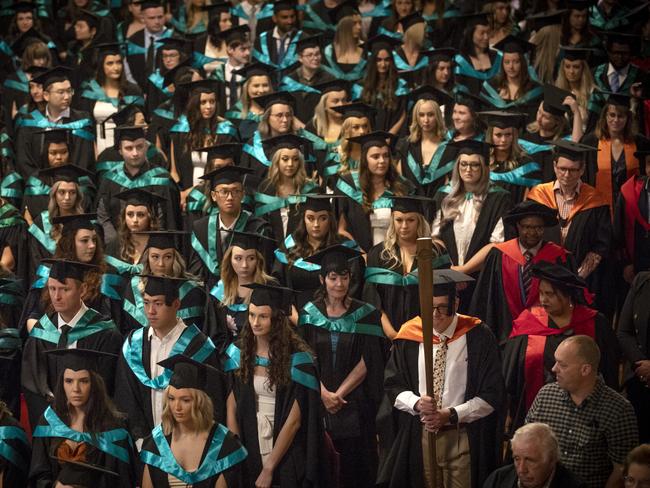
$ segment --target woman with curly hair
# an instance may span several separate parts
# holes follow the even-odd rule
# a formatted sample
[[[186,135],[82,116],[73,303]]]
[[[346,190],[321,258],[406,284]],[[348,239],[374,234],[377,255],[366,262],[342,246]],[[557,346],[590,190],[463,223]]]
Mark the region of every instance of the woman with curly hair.
[[[126,428],[124,417],[116,409],[108,394],[104,379],[99,372],[108,364],[115,361],[115,355],[92,350],[72,348],[72,349],[52,349],[43,360],[56,361],[60,367],[52,403],[48,406],[35,428],[33,434],[33,451],[29,474],[30,481],[36,486],[54,486],[65,483],[63,463],[76,461],[91,464],[116,473],[117,477],[93,478],[93,485],[99,488],[118,487],[131,488],[136,485],[135,470],[135,457],[132,440]]]
[[[227,400],[227,427],[238,435],[248,452],[245,471],[245,486],[329,486],[320,471],[327,462],[322,449],[323,432],[320,417],[320,386],[312,356],[308,347],[293,329],[287,316],[291,307],[291,290],[273,285],[248,285],[253,288],[249,305],[248,320],[242,331],[239,341],[227,348],[223,371],[231,372],[232,388]]]
[[[391,202],[388,196],[402,196],[408,193],[410,189],[407,182],[398,174],[389,143],[390,133],[378,131],[350,139],[362,145],[359,172],[339,177],[335,191],[347,197],[340,202],[339,233],[346,235],[358,242],[362,250],[367,253],[373,245],[383,241],[390,221],[390,212]]]

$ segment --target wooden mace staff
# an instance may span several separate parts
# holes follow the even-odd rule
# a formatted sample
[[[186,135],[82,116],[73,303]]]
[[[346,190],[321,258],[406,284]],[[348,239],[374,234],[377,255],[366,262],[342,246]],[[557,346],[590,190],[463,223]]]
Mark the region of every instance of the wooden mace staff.
[[[433,269],[432,265],[433,259],[433,243],[431,237],[417,238],[417,265],[419,281],[419,291],[420,313],[422,324],[426,382],[426,396],[434,398],[433,383]],[[437,488],[436,451],[435,433],[427,432],[427,439],[429,456],[427,460],[431,474],[432,487]]]

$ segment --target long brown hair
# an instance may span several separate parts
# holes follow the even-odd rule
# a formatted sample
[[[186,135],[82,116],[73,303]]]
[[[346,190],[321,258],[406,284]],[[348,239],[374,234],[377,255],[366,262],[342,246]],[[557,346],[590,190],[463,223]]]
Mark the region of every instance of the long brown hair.
[[[216,132],[219,121],[219,99],[216,93],[212,92],[214,94],[216,103],[215,112],[211,118],[207,120],[203,118],[200,108],[200,103],[202,92],[195,90],[190,96],[187,103],[187,117],[189,124],[189,133],[186,138],[188,152],[217,143],[216,142]],[[211,140],[206,143],[206,135]]]
[[[388,51],[385,49],[380,49],[370,57],[365,78],[363,84],[363,90],[361,96],[361,101],[372,106],[379,106],[388,110],[392,110],[397,108],[398,100],[395,93],[398,83],[398,73],[393,58],[389,51],[389,67],[385,79],[381,79],[377,69],[377,55],[382,51]]]
[[[307,257],[312,254],[312,250],[307,238],[308,234],[306,228],[304,211],[292,235],[296,245],[287,251],[287,259],[290,267],[297,259]],[[340,242],[337,232],[337,220],[333,211],[328,211],[329,222],[327,235],[324,241],[320,244],[319,249],[324,249]]]
[[[126,223],[125,213],[128,205],[125,205],[123,209],[121,210],[120,215],[118,234],[120,253],[120,259],[130,261],[135,252],[135,244],[132,237],[132,234]],[[159,230],[159,225],[157,213],[147,206],[150,220],[149,231]]]
[[[359,183],[363,198],[363,208],[366,213],[370,212],[372,208],[372,204],[371,197],[372,189],[370,173],[368,169],[367,154],[370,148],[375,146],[372,146],[362,149],[359,167]],[[405,195],[407,189],[405,184],[401,181],[395,166],[395,163],[391,154],[391,161],[388,166],[388,170],[384,178],[387,189],[397,196]]]

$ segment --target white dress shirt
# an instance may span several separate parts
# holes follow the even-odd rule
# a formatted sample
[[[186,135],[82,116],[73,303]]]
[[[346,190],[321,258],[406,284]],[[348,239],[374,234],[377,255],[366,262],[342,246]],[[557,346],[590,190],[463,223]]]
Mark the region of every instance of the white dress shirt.
[[[68,322],[63,319],[60,314],[57,314],[57,327],[60,333],[62,326],[67,324],[72,328],[76,327],[75,326],[88,309],[88,308],[82,301],[81,306],[79,310],[75,316]],[[77,348],[77,341],[72,342],[68,342],[67,347],[68,349]]]
[[[161,339],[154,332],[153,327],[148,327],[147,332],[151,347],[150,354],[150,365],[151,377],[154,378],[163,373],[165,369],[157,363],[168,358],[172,349],[187,326],[184,323],[182,319],[178,318],[175,326],[166,336]],[[158,390],[151,388],[151,395],[152,415],[154,425],[158,425],[161,421],[163,406],[164,389]]]
[[[230,234],[231,233],[227,231],[231,231],[234,230],[237,221],[239,217],[239,216],[233,221],[231,225],[227,226],[224,224],[221,218],[221,214],[220,216],[219,214],[218,221],[220,232],[220,239],[222,243],[225,239],[227,239]]]
[[[447,342],[448,346],[442,400],[442,408],[455,408],[459,423],[470,423],[490,414],[495,410],[489,403],[477,396],[467,401],[464,400],[467,386],[467,364],[468,358],[466,334],[451,342]],[[403,391],[396,398],[394,407],[412,415],[420,415],[413,409],[420,397],[420,393],[409,391]],[[418,361],[418,386],[420,392],[426,392],[426,380],[423,344],[419,344]],[[457,313],[449,326],[441,335],[434,330],[434,334],[438,337],[444,336],[448,338],[453,337],[458,321]],[[433,344],[433,361],[434,363],[440,344]]]
[[[48,120],[53,123],[60,123],[62,118],[69,118],[71,114],[71,110],[72,109],[68,108],[63,111],[55,118],[52,117],[49,110],[49,105],[50,104],[46,105],[45,114]]]

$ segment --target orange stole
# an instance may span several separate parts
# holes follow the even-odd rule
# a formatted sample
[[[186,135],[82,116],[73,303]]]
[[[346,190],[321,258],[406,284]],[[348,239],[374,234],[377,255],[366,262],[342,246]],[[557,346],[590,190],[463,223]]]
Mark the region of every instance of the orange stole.
[[[601,139],[598,144],[597,170],[595,188],[606,196],[610,209],[610,214],[613,215],[613,207],[612,182],[612,141]],[[636,147],[636,143],[625,143],[624,148],[627,175],[626,180],[633,176],[638,174],[639,163],[634,154]]]
[[[395,340],[399,339],[412,341],[422,343],[423,341],[422,321],[420,316],[417,316],[403,324],[396,336]],[[458,320],[456,328],[453,335],[448,342],[449,343],[463,336],[472,329],[480,324],[481,320],[475,317],[458,314]],[[432,338],[434,344],[438,344],[440,342],[437,336],[434,334]]]
[[[597,189],[587,184],[583,183],[580,188],[580,192],[574,204],[568,217],[568,220],[571,221],[575,215],[582,211],[607,205],[611,199],[611,192],[609,199]],[[555,210],[558,209],[553,188],[554,182],[550,182],[535,186],[529,192],[527,198],[537,202]]]

